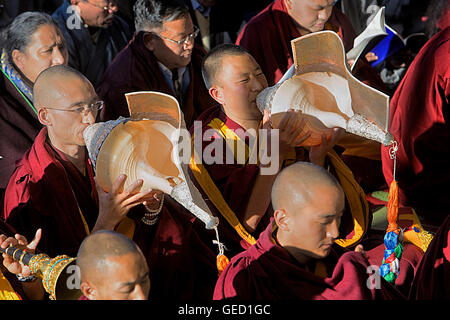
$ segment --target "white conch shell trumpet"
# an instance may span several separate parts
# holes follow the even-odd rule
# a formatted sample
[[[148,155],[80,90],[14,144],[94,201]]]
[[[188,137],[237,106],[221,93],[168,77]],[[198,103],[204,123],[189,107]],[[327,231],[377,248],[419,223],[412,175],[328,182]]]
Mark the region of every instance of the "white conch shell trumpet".
[[[269,111],[272,123],[276,127],[285,112],[291,109],[302,111],[302,115],[305,119],[304,133],[310,130],[311,136],[301,144],[307,146],[317,145],[321,143],[323,133],[330,137],[333,127],[340,127],[350,133],[388,145],[392,144],[393,138],[387,131],[389,97],[381,92],[362,83],[351,74],[346,66],[344,48],[341,40],[336,33],[329,31],[322,31],[300,37],[291,41],[294,56],[295,70],[290,77],[283,77],[283,81],[265,89],[257,95],[257,105],[261,112]]]
[[[109,191],[116,178],[121,174],[126,174],[127,178],[124,188],[138,179],[143,179],[144,183],[141,190],[158,189],[169,195],[202,221],[208,229],[215,229],[218,224],[218,218],[213,216],[200,194],[190,181],[187,171],[187,165],[183,165],[179,159],[178,140],[181,120],[177,128],[167,121],[161,120],[154,120],[145,118],[151,113],[139,112],[140,116],[136,117],[137,113],[131,115],[136,119],[122,118],[106,122],[96,123],[87,127],[83,133],[89,155],[95,169],[97,181],[105,191]],[[169,96],[163,98],[162,93],[148,92],[134,93],[136,99],[145,99],[145,103],[149,103],[154,96],[160,100],[165,99],[173,99]]]

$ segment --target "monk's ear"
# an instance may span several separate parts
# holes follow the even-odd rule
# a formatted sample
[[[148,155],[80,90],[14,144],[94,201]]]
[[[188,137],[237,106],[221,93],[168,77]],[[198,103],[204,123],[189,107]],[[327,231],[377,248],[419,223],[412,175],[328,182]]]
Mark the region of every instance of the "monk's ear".
[[[38,118],[41,124],[42,124],[45,126],[51,126],[51,121],[49,117],[49,114],[46,108],[42,107],[38,109]]]
[[[223,93],[223,89],[222,91],[221,88],[215,85],[214,85],[208,90],[210,95],[210,96],[220,104],[223,105],[225,101]]]
[[[96,288],[89,282],[82,282],[80,286],[80,289],[85,297],[90,300],[97,300],[98,296]]]
[[[284,209],[276,209],[273,214],[275,222],[280,230],[285,231],[289,231],[289,216]]]
[[[76,5],[81,1],[79,0],[70,0],[70,4],[72,5]]]
[[[25,54],[20,51],[16,49],[12,51],[12,59],[15,65],[21,70],[23,69],[24,65]]]

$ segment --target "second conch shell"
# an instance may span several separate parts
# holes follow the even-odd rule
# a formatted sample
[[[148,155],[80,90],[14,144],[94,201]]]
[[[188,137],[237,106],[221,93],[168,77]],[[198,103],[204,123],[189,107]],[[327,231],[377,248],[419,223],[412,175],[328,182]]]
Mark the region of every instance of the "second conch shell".
[[[312,146],[321,144],[323,134],[328,138],[332,135],[332,127],[340,127],[350,133],[388,145],[392,143],[392,136],[387,132],[388,110],[389,101],[386,95],[370,87],[356,79],[347,69],[345,59],[345,54],[342,42],[336,33],[328,31],[314,33],[292,40],[292,44],[296,66],[294,75],[280,83],[265,89],[257,96],[257,105],[261,112],[269,111],[273,126],[276,127],[288,109],[301,110],[306,122],[302,133],[311,132],[310,137],[301,144],[305,146]]]

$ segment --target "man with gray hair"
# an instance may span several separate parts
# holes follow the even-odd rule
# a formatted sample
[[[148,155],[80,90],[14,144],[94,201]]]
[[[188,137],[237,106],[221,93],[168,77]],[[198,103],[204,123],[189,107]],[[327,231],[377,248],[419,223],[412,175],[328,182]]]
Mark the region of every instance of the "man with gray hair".
[[[201,62],[206,53],[204,48],[194,43],[194,39],[198,34],[198,28],[194,26],[187,7],[182,0],[138,0],[134,6],[136,32],[131,42],[116,58],[106,72],[102,82],[98,89],[99,94],[106,104],[100,115],[102,121],[115,119],[120,116],[129,116],[128,109],[124,94],[135,91],[159,91],[176,97],[180,104],[188,128],[201,112],[214,104],[203,82],[201,72]]]
[[[0,131],[2,135],[0,142],[0,208],[3,208],[3,196],[8,182],[15,166],[15,162],[21,158],[25,152],[32,144],[42,126],[38,119],[37,110],[33,101],[33,86],[38,75],[44,70],[54,65],[67,64],[68,56],[65,40],[56,22],[47,14],[40,12],[25,12],[16,17],[12,23],[4,30],[5,38],[1,52],[0,66],[1,70],[0,79]]]

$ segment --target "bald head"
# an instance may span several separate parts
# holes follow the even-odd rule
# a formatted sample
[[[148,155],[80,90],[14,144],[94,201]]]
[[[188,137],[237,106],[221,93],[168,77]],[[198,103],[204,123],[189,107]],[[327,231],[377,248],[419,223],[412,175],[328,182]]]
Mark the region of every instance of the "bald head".
[[[272,205],[274,210],[281,209],[286,209],[286,207],[302,207],[314,201],[315,192],[329,188],[336,189],[342,192],[342,188],[334,177],[327,171],[323,168],[314,164],[307,162],[297,162],[283,169],[277,177],[272,188]]]
[[[244,55],[249,54],[244,48],[234,44],[223,44],[213,48],[205,57],[203,61],[202,68],[202,74],[205,84],[208,89],[216,83],[216,77],[220,72],[222,68],[222,62],[225,57],[233,55]]]
[[[107,231],[103,230],[94,233],[85,238],[78,251],[77,260],[77,265],[79,266],[82,280],[83,281],[88,278],[94,280],[100,274],[99,271],[103,274],[108,267],[108,259],[111,259],[129,254],[133,254],[142,255],[141,251],[134,242],[127,237],[119,233],[112,231]]]
[[[35,105],[37,109],[43,107],[52,105],[54,98],[66,94],[67,84],[68,80],[77,80],[84,83],[87,86],[91,86],[89,80],[80,72],[68,66],[62,65],[58,65],[49,68],[40,73],[35,82],[33,89],[34,106]]]

